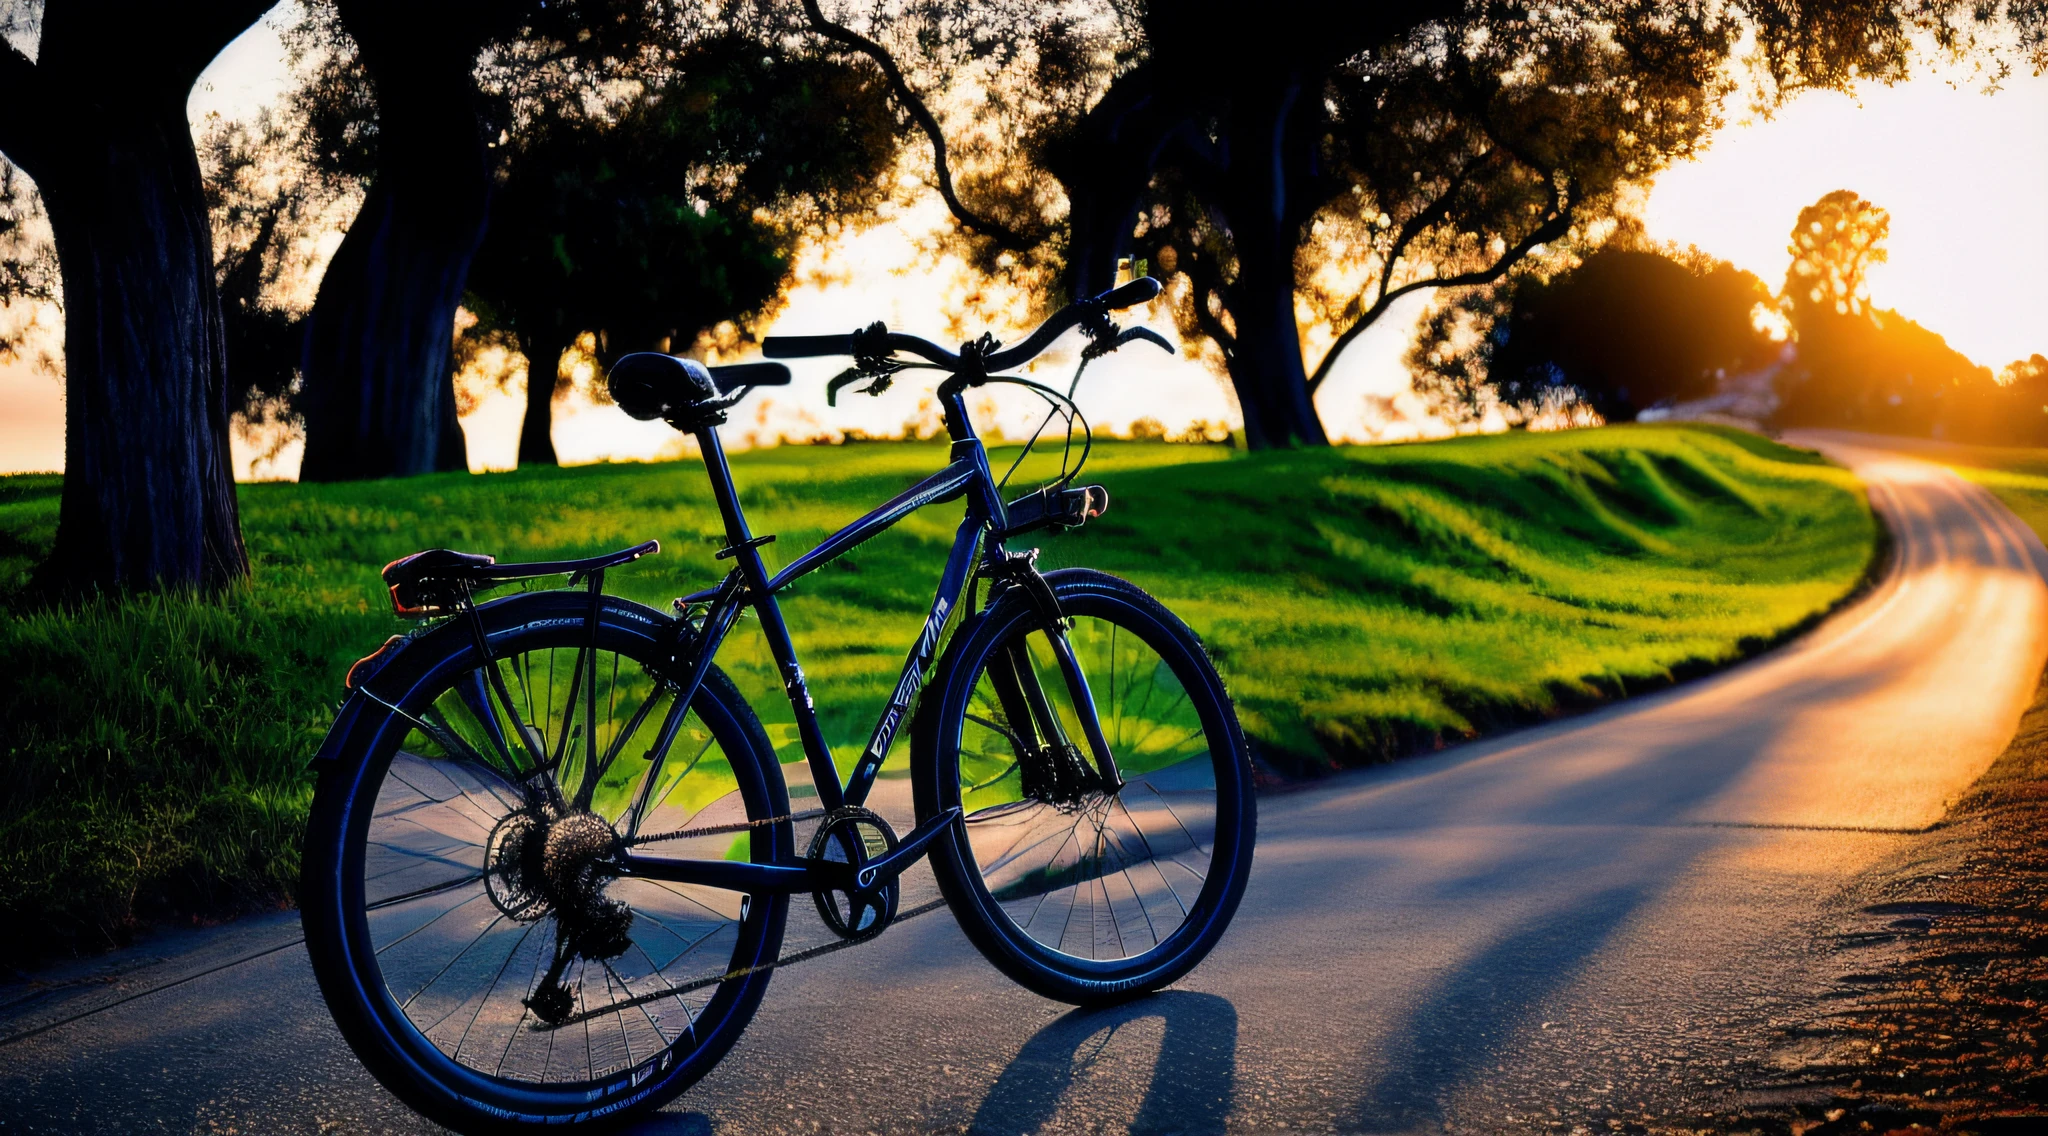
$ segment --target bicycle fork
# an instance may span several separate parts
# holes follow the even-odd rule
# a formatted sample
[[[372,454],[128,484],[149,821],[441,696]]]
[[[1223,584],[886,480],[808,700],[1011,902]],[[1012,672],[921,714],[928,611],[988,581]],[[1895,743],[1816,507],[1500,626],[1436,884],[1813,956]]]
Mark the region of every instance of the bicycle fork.
[[[990,663],[989,676],[1010,727],[1010,740],[1018,756],[1023,795],[1061,804],[1074,804],[1092,790],[1114,795],[1124,785],[1115,758],[1104,734],[1091,690],[1076,658],[1062,619],[1049,620],[1044,629],[1072,705],[1072,711],[1093,761],[1092,768],[1081,759],[1081,752],[1048,698],[1026,642],[1007,643]]]

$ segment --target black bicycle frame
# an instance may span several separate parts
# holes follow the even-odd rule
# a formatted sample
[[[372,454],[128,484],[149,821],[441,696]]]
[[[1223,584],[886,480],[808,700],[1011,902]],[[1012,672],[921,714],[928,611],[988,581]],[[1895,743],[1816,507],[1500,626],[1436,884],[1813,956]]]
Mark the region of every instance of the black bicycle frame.
[[[737,562],[719,585],[682,598],[681,606],[709,605],[677,692],[652,749],[653,764],[624,826],[627,839],[636,835],[660,768],[719,647],[744,608],[754,607],[796,719],[799,736],[824,810],[863,803],[934,662],[945,628],[955,617],[979,561],[991,573],[1001,569],[1008,555],[998,534],[1008,522],[986,455],[958,393],[942,391],[952,445],[950,464],[834,534],[771,577],[742,510],[727,459],[713,426],[695,430],[726,532],[727,547],[717,555]],[[925,506],[964,498],[966,509],[923,626],[907,657],[899,679],[857,763],[843,785],[821,728],[776,595],[784,588]],[[928,843],[959,817],[956,809],[920,824],[890,854],[858,866],[803,861],[781,864],[674,859],[627,852],[622,869],[636,876],[764,894],[869,886],[874,879],[890,879],[922,855]],[[1062,634],[1053,628],[1055,653],[1100,768],[1116,784],[1114,761],[1103,738],[1086,683]]]

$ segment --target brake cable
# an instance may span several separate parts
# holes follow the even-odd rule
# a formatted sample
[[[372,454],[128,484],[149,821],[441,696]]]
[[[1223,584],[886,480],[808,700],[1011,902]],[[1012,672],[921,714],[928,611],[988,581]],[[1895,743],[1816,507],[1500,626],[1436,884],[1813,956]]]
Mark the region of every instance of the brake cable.
[[[1022,386],[1034,392],[1054,407],[1026,443],[1023,450],[997,483],[998,488],[1004,486],[1029,454],[1053,418],[1059,415],[1063,405],[1068,417],[1060,476],[1050,488],[1054,490],[1064,489],[1078,477],[1092,451],[1092,429],[1073,399],[1048,386],[1017,376],[995,376],[986,382]],[[1074,426],[1079,423],[1084,448],[1080,459],[1069,470],[1068,460],[1072,447]]]

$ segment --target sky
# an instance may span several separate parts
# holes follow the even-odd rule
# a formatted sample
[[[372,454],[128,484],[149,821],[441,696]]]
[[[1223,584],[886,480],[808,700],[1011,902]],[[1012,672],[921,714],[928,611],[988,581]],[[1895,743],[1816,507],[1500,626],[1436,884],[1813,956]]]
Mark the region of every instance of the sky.
[[[1890,259],[1870,272],[1871,298],[1942,334],[1954,348],[1993,369],[2036,352],[2048,354],[2048,289],[2042,283],[2048,248],[2048,77],[2014,76],[1994,95],[1966,78],[1926,75],[1895,87],[1870,86],[1853,95],[1818,92],[1802,95],[1769,121],[1741,123],[1719,135],[1703,158],[1669,169],[1658,178],[1646,206],[1645,227],[1656,238],[1696,245],[1757,274],[1776,288],[1790,263],[1789,231],[1799,209],[1835,189],[1851,189],[1891,212]]]
[[[1661,173],[1643,203],[1645,226],[1654,239],[1695,245],[1778,284],[1789,262],[1788,232],[1800,208],[1833,189],[1853,189],[1891,212],[1891,260],[1871,274],[1872,299],[1931,328],[1972,359],[1993,368],[2048,348],[2041,266],[2048,263],[2048,210],[2039,205],[2048,182],[2048,79],[2014,75],[1989,94],[1980,79],[1924,71],[1898,86],[1802,95],[1767,119],[1737,113],[1701,156]],[[882,225],[810,250],[798,265],[799,283],[767,334],[839,332],[874,321],[946,341],[945,318],[977,284],[961,264],[921,256],[917,238],[945,222],[942,208],[926,193]],[[1413,295],[1348,350],[1317,397],[1331,435],[1342,440],[1427,436],[1440,430],[1410,396],[1401,358],[1428,298]],[[1147,415],[1176,430],[1193,421],[1235,419],[1225,380],[1202,364],[1137,344],[1090,367],[1078,401],[1091,421],[1120,432]],[[736,414],[730,434],[739,442],[859,431],[888,434],[929,415],[925,389],[906,381],[881,398],[843,397],[838,408],[825,407],[822,385],[842,364],[822,360],[797,363],[791,388],[759,392]],[[0,472],[59,469],[62,459],[61,381],[18,364],[0,364]],[[277,29],[288,16],[279,11],[237,40],[204,75],[188,107],[195,122],[209,113],[245,114],[277,95],[286,79]],[[671,457],[684,453],[678,436],[660,423],[637,423],[584,399],[558,407],[555,438],[564,462]],[[515,390],[488,396],[464,422],[474,469],[511,465],[521,409]],[[241,477],[292,476],[297,466],[296,446],[265,462],[238,441],[236,466]],[[1001,398],[985,409],[1008,437],[1027,431],[1038,420],[1024,401]],[[1074,357],[1049,357],[1034,377],[1064,388]],[[1164,310],[1128,313],[1177,341]],[[1407,419],[1385,421],[1388,397]],[[1014,338],[1021,328],[998,328],[998,338]]]

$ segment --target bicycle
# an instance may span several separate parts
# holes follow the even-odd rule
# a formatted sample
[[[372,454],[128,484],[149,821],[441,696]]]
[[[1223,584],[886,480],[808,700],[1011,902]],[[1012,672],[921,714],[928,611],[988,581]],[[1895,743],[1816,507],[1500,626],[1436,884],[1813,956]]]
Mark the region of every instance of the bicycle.
[[[1249,754],[1230,700],[1198,638],[1136,585],[1087,569],[1045,572],[1008,542],[1037,531],[1081,526],[1108,506],[1101,486],[1076,486],[1089,436],[1071,396],[1009,374],[1075,326],[1090,336],[1081,364],[1153,332],[1118,329],[1108,314],[1157,295],[1158,282],[1143,279],[1064,309],[1009,351],[985,336],[955,352],[877,324],[851,335],[767,338],[768,357],[852,356],[827,393],[858,381],[877,392],[906,367],[939,370],[950,463],[771,575],[741,505],[716,428],[751,389],[790,381],[781,362],[710,368],[662,353],[627,356],[610,373],[613,399],[634,418],[660,418],[697,439],[725,530],[725,578],[661,611],[606,594],[605,573],[659,550],[658,541],[587,559],[515,565],[443,548],[413,554],[383,570],[395,611],[429,621],[354,665],[337,719],[318,753],[302,897],[309,955],[329,1007],[347,1042],[388,1089],[429,1118],[466,1132],[627,1120],[673,1099],[725,1056],[757,1008],[779,958],[791,897],[808,892],[837,945],[872,939],[898,918],[901,872],[928,855],[945,904],[978,950],[1007,976],[1046,997],[1087,1005],[1150,993],[1189,972],[1218,941],[1243,896],[1256,834]],[[965,499],[964,515],[926,619],[876,726],[842,782],[776,597],[794,582],[922,507]],[[1069,418],[1060,477],[1039,491],[1005,502],[962,395],[991,381],[1029,386]],[[761,722],[713,657],[743,610],[754,611],[786,690],[820,807],[797,814]],[[865,804],[906,722],[916,827],[900,837]],[[489,588],[556,576],[569,586],[479,599]],[[819,821],[801,854],[795,825]]]

